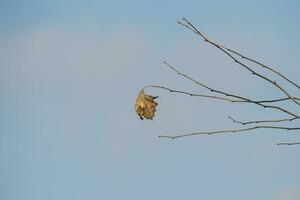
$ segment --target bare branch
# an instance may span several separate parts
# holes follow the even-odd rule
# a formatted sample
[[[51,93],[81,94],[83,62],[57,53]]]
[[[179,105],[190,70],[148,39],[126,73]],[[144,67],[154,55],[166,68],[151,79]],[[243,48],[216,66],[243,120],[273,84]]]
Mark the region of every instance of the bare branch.
[[[269,70],[278,75],[284,79],[292,84],[299,89],[300,89],[300,86],[291,80],[281,73],[270,67],[262,63],[248,57],[247,57],[236,51],[226,47],[220,44],[215,43],[216,45],[221,47],[222,48],[239,56],[243,59],[247,60],[259,65],[264,68]],[[184,18],[182,19],[187,22],[190,26],[187,25],[179,21],[177,23],[187,28],[192,31],[196,34],[200,35],[207,43],[208,41],[208,40],[202,33],[197,30],[197,28],[192,25],[189,21]]]
[[[277,143],[277,145],[300,145],[300,142],[294,142],[292,143]]]
[[[274,99],[266,100],[259,100],[255,102],[262,103],[272,103],[284,101],[289,100],[291,99],[287,97],[285,98]],[[295,99],[299,101],[300,101],[300,98],[296,97],[292,97]]]
[[[264,123],[273,123],[284,122],[288,121],[290,122],[296,119],[299,119],[295,117],[291,118],[279,119],[263,120],[259,120],[251,121],[244,122],[236,120],[230,116],[227,117],[232,120],[235,124],[236,123],[243,125],[253,124]]]
[[[164,135],[158,136],[161,138],[175,139],[178,138],[191,136],[198,135],[209,135],[221,133],[236,133],[248,131],[256,129],[272,129],[289,130],[287,131],[294,130],[300,130],[300,127],[292,127],[274,126],[256,126],[252,127],[239,129],[232,129],[222,130],[214,131],[196,132],[187,134],[183,134],[175,136]]]
[[[190,80],[200,86],[210,91],[211,92],[213,92],[221,94],[227,96],[232,97],[243,100],[248,101],[250,100],[244,97],[232,94],[218,90],[212,88],[202,83],[200,83],[200,82],[185,74],[181,72],[171,65],[165,61],[162,62],[167,65],[169,67],[179,75],[184,77]]]
[[[277,99],[271,100],[252,101],[246,100],[239,100],[228,98],[221,97],[212,95],[208,95],[196,93],[192,93],[185,91],[173,89],[164,86],[156,85],[147,85],[149,86],[145,86],[144,89],[147,88],[157,88],[161,89],[166,90],[172,93],[178,93],[186,95],[191,96],[206,98],[213,99],[222,100],[226,102],[233,103],[253,103],[272,102],[276,102],[281,101],[288,100],[288,98]],[[263,122],[273,122],[292,121],[299,118],[295,117],[292,117],[294,118],[281,119],[279,120],[270,120],[260,121]],[[250,122],[239,122],[235,120],[231,117],[229,116],[230,119],[235,122],[238,123],[245,125],[250,123]],[[252,123],[259,123],[254,121],[253,121]]]
[[[183,23],[179,21],[177,21],[177,23],[189,29],[195,33],[196,34],[198,34],[197,31]]]
[[[291,80],[281,73],[270,67],[269,67],[266,65],[262,63],[250,58],[245,56],[240,53],[239,53],[236,51],[228,48],[224,46],[219,44],[219,46],[227,50],[228,51],[233,53],[239,56],[243,59],[247,60],[259,65],[264,68],[269,70],[270,71],[271,71],[284,79],[299,89],[300,89],[300,86]]]
[[[247,70],[252,74],[270,83],[276,87],[281,91],[290,99],[296,104],[300,106],[300,102],[299,102],[292,97],[286,90],[275,81],[274,81],[259,73],[255,71],[251,68],[237,59],[228,51],[221,46],[214,42],[210,40],[199,31],[195,26],[190,23],[187,19],[183,18],[183,22],[184,21],[188,24],[184,27],[190,26],[190,30],[192,29],[195,31],[192,31],[201,37],[202,37],[204,41],[214,46],[220,50],[228,56],[235,62]],[[178,23],[182,25],[184,23]]]
[[[165,61],[162,62],[165,64],[179,75],[190,80],[196,84],[210,91],[216,93],[221,94],[227,97],[232,97],[245,101],[240,101],[243,102],[248,103],[252,103],[264,108],[270,108],[274,109],[279,110],[292,116],[298,118],[300,118],[300,116],[297,114],[293,113],[290,111],[281,107],[277,106],[270,105],[264,104],[258,101],[250,100],[252,99],[247,98],[237,95],[217,90],[200,82],[185,74],[176,69],[176,68]]]
[[[222,94],[226,96],[230,96],[233,97],[247,101],[248,99],[247,98],[232,94],[227,93],[225,92],[219,91],[208,86],[202,83],[181,72],[174,67],[172,65],[165,61],[162,62],[174,71],[179,75],[184,77],[190,80],[198,85],[199,85],[204,88],[210,90],[212,92],[214,92]],[[257,100],[254,102],[261,103],[272,103],[289,100],[291,99],[287,97],[285,98],[274,99],[266,100]],[[299,100],[300,102],[300,98],[294,97],[292,98]]]
[[[253,75],[264,80],[272,85],[286,96],[281,98],[273,99],[253,100],[240,95],[238,95],[215,89],[181,72],[167,62],[163,61],[164,64],[181,76],[191,81],[197,85],[217,95],[212,95],[193,93],[182,90],[177,90],[158,85],[151,85],[144,87],[144,89],[150,87],[165,90],[172,93],[176,93],[204,98],[221,100],[226,102],[235,103],[251,103],[263,108],[271,108],[290,115],[290,117],[288,118],[246,121],[246,122],[236,120],[230,116],[227,117],[234,122],[242,125],[257,124],[252,126],[236,129],[227,129],[212,131],[206,131],[183,134],[173,136],[171,135],[162,135],[158,137],[173,139],[197,135],[209,135],[221,133],[238,133],[245,132],[257,129],[288,130],[286,131],[295,130],[300,130],[300,127],[289,127],[280,125],[276,126],[272,125],[261,125],[265,123],[272,123],[291,122],[295,120],[300,119],[300,115],[286,109],[273,103],[287,101],[291,101],[299,106],[300,106],[300,98],[293,95],[293,96],[284,88],[274,80],[252,69],[248,64],[251,65],[255,64],[275,74],[299,89],[300,89],[300,86],[279,72],[272,68],[255,60],[245,56],[238,52],[210,40],[203,34],[192,24],[187,19],[183,18],[183,22],[178,21],[178,23],[202,38],[203,40],[221,51],[232,60],[248,71]],[[296,142],[292,143],[279,143],[276,145],[293,145],[300,144],[300,142]],[[241,61],[251,61],[246,64]]]
[[[184,94],[190,96],[200,97],[214,99],[222,100],[227,102],[234,103],[240,103],[245,102],[247,101],[239,100],[238,100],[227,98],[217,96],[201,94],[196,93],[192,93],[184,91],[179,90],[171,89],[170,88],[158,85],[151,85],[144,87],[144,89],[146,88],[150,88],[150,87],[154,88],[158,88],[161,89],[166,90],[172,93],[177,93]]]

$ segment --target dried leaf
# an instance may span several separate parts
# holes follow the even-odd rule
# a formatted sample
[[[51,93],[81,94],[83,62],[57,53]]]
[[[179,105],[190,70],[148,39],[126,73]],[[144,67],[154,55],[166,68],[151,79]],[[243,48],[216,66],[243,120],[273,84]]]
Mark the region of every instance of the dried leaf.
[[[146,119],[150,119],[152,120],[155,114],[156,109],[155,107],[159,104],[153,100],[157,98],[158,98],[144,93],[144,90],[141,90],[138,95],[136,100],[135,107],[136,112],[139,116],[141,120]]]

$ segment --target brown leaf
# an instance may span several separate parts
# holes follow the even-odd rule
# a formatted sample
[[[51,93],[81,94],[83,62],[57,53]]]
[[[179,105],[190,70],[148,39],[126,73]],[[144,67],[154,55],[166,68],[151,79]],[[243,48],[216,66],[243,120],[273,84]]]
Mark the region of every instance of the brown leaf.
[[[153,100],[157,98],[157,97],[152,96],[144,93],[144,90],[141,90],[138,95],[136,100],[135,107],[136,112],[139,116],[141,120],[146,119],[150,119],[152,120],[155,114],[156,109],[155,107],[159,104]]]

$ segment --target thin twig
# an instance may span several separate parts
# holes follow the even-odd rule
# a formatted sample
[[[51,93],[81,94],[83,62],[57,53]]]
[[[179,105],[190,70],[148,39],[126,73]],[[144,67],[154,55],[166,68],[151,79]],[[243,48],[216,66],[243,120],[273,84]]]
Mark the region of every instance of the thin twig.
[[[250,100],[246,98],[241,96],[236,95],[221,91],[214,89],[202,83],[200,83],[200,82],[185,74],[181,72],[171,65],[165,61],[162,62],[174,71],[179,75],[184,77],[190,80],[200,86],[212,92],[218,93],[226,96],[232,97],[243,100],[248,101]]]
[[[284,101],[289,100],[291,99],[287,97],[283,98],[274,99],[266,100],[259,100],[255,102],[262,103],[272,103]],[[300,98],[296,97],[292,97],[295,99],[299,101],[300,101]]]
[[[198,34],[195,30],[183,23],[179,21],[177,21],[177,23],[189,29],[195,33],[196,34]]]
[[[187,134],[177,135],[178,136],[162,135],[158,137],[163,138],[174,139],[178,138],[191,136],[198,135],[210,135],[220,133],[235,133],[248,131],[256,129],[273,129],[290,130],[300,130],[300,127],[292,127],[274,126],[255,126],[253,127],[246,128],[240,129],[231,129],[215,131],[197,132]]]
[[[292,143],[277,143],[277,145],[300,145],[300,142],[294,142]]]
[[[235,124],[236,123],[243,125],[253,124],[264,123],[273,123],[284,122],[289,121],[289,122],[294,120],[299,118],[294,117],[292,118],[279,119],[265,120],[260,120],[250,121],[244,122],[236,120],[230,116],[227,117],[232,120]]]
[[[189,25],[187,25],[184,27],[190,26],[190,30],[193,29],[195,30],[193,32],[202,37],[204,41],[214,46],[220,50],[228,56],[235,62],[247,70],[252,74],[265,80],[270,83],[276,87],[286,95],[290,99],[296,104],[300,106],[300,102],[299,102],[292,97],[286,90],[275,81],[274,81],[259,73],[255,71],[251,68],[237,59],[229,52],[225,49],[221,48],[223,47],[214,42],[210,40],[199,31],[194,25],[190,23],[187,19],[183,18],[183,22],[184,21]],[[181,25],[184,23],[180,23]]]
[[[279,110],[292,116],[298,118],[300,118],[300,116],[288,110],[278,106],[269,105],[256,101],[237,95],[217,90],[206,85],[202,83],[183,73],[176,69],[176,68],[165,61],[162,62],[174,71],[179,75],[190,80],[196,84],[210,91],[211,92],[221,94],[227,97],[233,97],[242,100],[244,100],[244,102],[251,103],[258,105],[264,108],[270,108],[274,109]]]
[[[200,94],[196,93],[192,93],[184,91],[179,90],[171,89],[170,88],[158,85],[150,85],[145,87],[144,86],[144,90],[146,88],[150,88],[150,87],[154,88],[158,88],[169,91],[169,92],[173,93],[177,93],[184,94],[190,96],[200,97],[214,99],[222,100],[227,102],[234,103],[238,103],[247,102],[243,100],[238,100],[227,98],[211,95]]]

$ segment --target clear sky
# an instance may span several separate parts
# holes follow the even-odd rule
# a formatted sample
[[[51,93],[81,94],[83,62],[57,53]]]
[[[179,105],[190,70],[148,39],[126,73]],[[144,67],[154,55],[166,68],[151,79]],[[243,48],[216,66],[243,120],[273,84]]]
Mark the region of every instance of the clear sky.
[[[282,131],[258,130],[247,133],[189,137],[176,140],[159,139],[157,135],[188,133],[192,131],[214,130],[239,127],[226,117],[231,115],[240,120],[249,120],[286,117],[282,113],[249,105],[239,105],[172,94],[153,89],[146,90],[153,95],[158,95],[158,109],[154,121],[141,121],[134,111],[135,97],[144,85],[157,84],[193,92],[207,92],[179,76],[164,66],[161,61],[166,60],[193,77],[214,87],[253,98],[273,98],[282,96],[274,87],[251,75],[215,49],[204,43],[193,34],[177,24],[177,20],[186,17],[211,38],[243,53],[269,64],[299,83],[300,20],[300,2],[295,0],[283,1],[274,0],[228,1],[102,1],[58,0],[46,1],[30,0],[26,1],[0,0],[0,200],[97,200],[102,199],[111,200],[122,199],[135,200],[172,199],[241,200],[300,200],[300,146],[276,146],[277,142],[300,141],[299,133]],[[299,94],[292,86],[289,91]],[[285,105],[298,111],[300,108]],[[285,86],[290,86],[283,81],[279,81]]]

